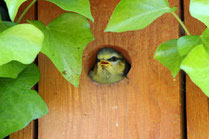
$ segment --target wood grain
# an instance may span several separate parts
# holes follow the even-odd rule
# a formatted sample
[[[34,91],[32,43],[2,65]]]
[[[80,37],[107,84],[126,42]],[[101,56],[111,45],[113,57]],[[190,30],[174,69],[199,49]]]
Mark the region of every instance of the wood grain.
[[[187,122],[187,133],[188,139],[209,139],[209,112],[208,97],[192,82],[188,76],[187,75],[186,82],[186,102]],[[185,10],[185,23],[189,30],[192,35],[199,35],[203,32],[206,27],[202,23],[195,19],[191,17],[190,13],[189,12],[189,6],[190,0],[185,0],[184,6]]]
[[[91,0],[91,7],[95,22],[91,24],[92,31],[96,39],[87,46],[83,55],[83,71],[80,80],[80,87],[76,88],[71,85],[65,80],[47,57],[43,55],[39,55],[39,65],[41,72],[41,79],[39,85],[39,92],[49,107],[49,113],[39,120],[39,139],[116,139],[178,139],[183,137],[182,128],[181,98],[179,77],[173,79],[169,71],[153,58],[154,53],[158,45],[170,39],[179,38],[179,26],[175,19],[169,14],[162,17],[156,21],[150,26],[144,30],[140,31],[120,33],[105,33],[103,32],[113,11],[119,0]],[[126,55],[129,55],[132,67],[127,79],[124,80],[119,83],[111,85],[98,85],[91,82],[87,75],[87,73],[91,66],[97,50],[102,47],[111,45]],[[39,1],[38,16],[40,20],[47,24],[59,15],[64,12],[54,5],[42,0],[43,1]],[[173,1],[172,6],[179,6],[180,1]],[[124,53],[126,50],[128,54]]]
[[[28,11],[25,15],[20,22],[21,23],[27,23],[26,20],[35,20],[36,18],[36,8],[35,3]],[[23,3],[20,7],[16,17],[15,20],[16,22],[17,20],[25,9],[32,1],[33,0],[27,0],[27,1]]]
[[[35,139],[36,133],[34,132],[35,124],[34,126],[35,122],[33,120],[28,126],[21,130],[14,133],[9,136],[9,139]]]
[[[14,133],[9,136],[9,139],[35,139],[35,123],[33,120],[27,127],[19,131]],[[35,5],[33,5],[22,19],[21,22],[21,23],[25,23],[26,21],[26,19],[31,20],[35,20],[35,15],[36,15],[35,11],[36,13]],[[29,0],[22,4],[18,12],[16,19],[17,20],[20,15],[32,0]]]

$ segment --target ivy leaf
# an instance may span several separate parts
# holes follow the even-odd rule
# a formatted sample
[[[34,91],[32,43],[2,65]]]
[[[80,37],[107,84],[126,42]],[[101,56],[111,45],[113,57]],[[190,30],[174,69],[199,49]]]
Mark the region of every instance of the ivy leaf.
[[[21,4],[25,2],[27,0],[5,0],[9,13],[10,18],[13,22],[14,21],[19,8],[21,5]]]
[[[29,64],[33,62],[37,55],[40,51],[42,46],[42,44],[44,37],[42,32],[34,26],[29,24],[20,24],[11,27],[5,30],[0,33],[0,65],[2,65],[14,60],[18,61],[24,64]]]
[[[29,90],[39,81],[40,75],[39,71],[36,65],[32,64],[31,64],[21,73],[17,79],[0,79],[0,126],[1,124],[0,133],[0,138],[3,138],[8,135],[14,132],[23,128],[27,125],[28,125],[30,121],[41,117],[46,114],[48,110],[46,105],[42,99],[35,90]]]
[[[174,78],[177,75],[180,70],[180,65],[183,59],[179,54],[177,48],[177,40],[175,39],[173,40],[171,40],[164,43],[160,45],[157,49],[155,53],[154,58],[155,59],[159,61],[166,67],[170,70]]]
[[[201,43],[201,39],[200,36],[193,35],[195,36],[189,35],[191,36],[184,36],[178,39],[178,41],[177,45],[178,51],[180,56],[184,56],[188,54],[194,47]]]
[[[208,87],[209,79],[209,56],[205,49],[203,45],[202,44],[197,46],[188,54],[188,56],[182,61],[181,68],[181,69],[185,71],[190,77],[193,82],[209,97],[209,85]]]
[[[207,0],[191,0],[190,5],[190,12],[193,17],[199,20],[204,23],[208,28],[209,26],[209,1]]]
[[[1,21],[0,19],[0,33],[5,30],[15,25],[16,25],[16,23],[7,21]]]
[[[205,45],[208,51],[209,51],[209,28],[206,28],[204,32],[202,33],[201,37],[202,41]]]
[[[46,0],[55,4],[64,10],[68,11],[72,11],[82,15],[91,20],[94,21],[93,16],[92,18],[90,7],[89,0]]]
[[[118,32],[130,31],[135,30],[143,29],[149,25],[156,19],[166,13],[173,12],[177,9],[175,7],[171,9],[169,6],[168,0],[121,0],[119,4],[117,6],[114,12],[111,17],[108,25],[105,31]]]
[[[20,63],[16,61],[12,61],[8,63],[1,66],[0,67],[0,77],[9,78],[16,78],[19,74],[21,72],[26,68],[26,65]],[[4,31],[4,30],[8,29],[8,28],[13,26],[16,25],[15,23],[11,22],[4,21],[0,21],[0,32]]]
[[[20,73],[28,66],[15,61],[11,61],[13,62],[10,62],[1,66],[0,67],[0,77],[9,78],[15,78],[13,79],[17,78],[17,77],[19,74]]]
[[[36,26],[41,30],[42,30],[45,36],[45,38],[41,52],[50,58],[51,60],[57,68],[65,78],[67,80],[75,86],[78,87],[79,83],[79,78],[81,73],[82,67],[82,55],[83,51],[88,43],[94,40],[93,36],[91,32],[89,22],[83,16],[73,13],[65,13],[60,16],[53,21],[46,27],[45,26],[45,25],[38,21],[28,21],[32,24]]]

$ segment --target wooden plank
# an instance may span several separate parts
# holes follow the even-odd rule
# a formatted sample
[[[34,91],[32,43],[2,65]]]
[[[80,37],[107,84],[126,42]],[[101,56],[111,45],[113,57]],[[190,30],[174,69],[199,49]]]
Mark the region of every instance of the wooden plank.
[[[208,139],[209,137],[209,112],[208,97],[192,82],[188,76],[187,75],[186,82],[186,102],[187,122],[187,133],[188,139]],[[189,6],[190,0],[185,0],[184,6],[185,12],[185,23],[189,30],[192,35],[199,35],[203,32],[206,27],[202,23],[195,19],[191,17],[190,13],[189,12]]]
[[[179,77],[173,79],[169,71],[153,58],[154,52],[159,44],[171,39],[179,37],[179,26],[175,19],[170,14],[162,17],[150,26],[144,30],[140,31],[121,33],[105,33],[103,32],[113,11],[119,0],[91,0],[91,7],[95,22],[91,24],[92,30],[96,40],[87,46],[83,55],[83,69],[80,81],[80,88],[75,88],[66,81],[57,70],[49,59],[43,55],[39,55],[39,65],[41,72],[41,79],[39,85],[39,92],[49,107],[49,113],[39,120],[39,139],[55,139],[59,138],[64,139],[101,139],[99,138],[110,139],[114,138],[123,139],[149,139],[160,138],[164,139],[169,138],[174,139],[183,137],[182,124],[182,120]],[[130,56],[132,68],[126,79],[117,84],[111,85],[97,85],[91,82],[87,75],[89,69],[95,56],[96,51],[105,45],[112,45],[119,50],[126,50]],[[39,1],[39,10],[38,14],[40,20],[47,24],[59,15],[64,12],[55,6],[44,1]],[[179,6],[179,1],[173,1],[172,5]]]
[[[25,15],[20,22],[21,23],[26,23],[26,20],[35,20],[36,18],[36,8],[35,3],[28,11]],[[20,7],[16,17],[15,19],[16,21],[25,9],[32,1],[33,0],[27,0],[27,1],[23,3]]]
[[[34,126],[35,122],[33,120],[27,127],[21,130],[14,133],[9,136],[9,139],[35,139],[35,135],[36,136],[34,131],[35,125]]]
[[[9,139],[35,139],[35,123],[33,120],[27,127],[19,131],[14,133],[9,136]],[[21,23],[25,23],[26,21],[26,19],[31,20],[35,20],[35,15],[36,15],[35,13],[36,9],[35,11],[35,6],[33,5],[26,14],[21,21]],[[32,0],[29,0],[22,4],[18,12],[16,20],[17,20],[20,15],[28,5],[28,4],[32,2]]]

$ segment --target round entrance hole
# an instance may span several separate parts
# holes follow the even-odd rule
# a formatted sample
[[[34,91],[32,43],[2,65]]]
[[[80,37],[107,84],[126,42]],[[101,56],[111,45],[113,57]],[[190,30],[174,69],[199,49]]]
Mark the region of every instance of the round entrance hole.
[[[103,84],[112,84],[120,81],[124,79],[124,77],[126,77],[129,72],[131,68],[131,59],[129,54],[128,51],[118,46],[107,45],[105,46],[101,46],[93,49],[86,54],[86,53],[83,55],[85,59],[84,62],[85,68],[85,73],[90,75],[90,78],[95,82]],[[97,58],[97,54],[99,53],[99,58]],[[88,63],[88,64],[86,63],[87,61]],[[97,66],[94,65],[96,64]],[[117,73],[118,71],[118,75]]]

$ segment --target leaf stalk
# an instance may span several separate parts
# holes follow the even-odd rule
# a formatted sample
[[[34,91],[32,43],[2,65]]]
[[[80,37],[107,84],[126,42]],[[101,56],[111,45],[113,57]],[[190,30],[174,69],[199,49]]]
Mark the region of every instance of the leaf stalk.
[[[16,23],[19,23],[27,12],[31,7],[37,0],[33,0],[26,8],[22,13],[18,19]]]
[[[187,34],[188,35],[192,35],[190,33],[184,24],[175,12],[171,12],[173,15],[178,21]]]

